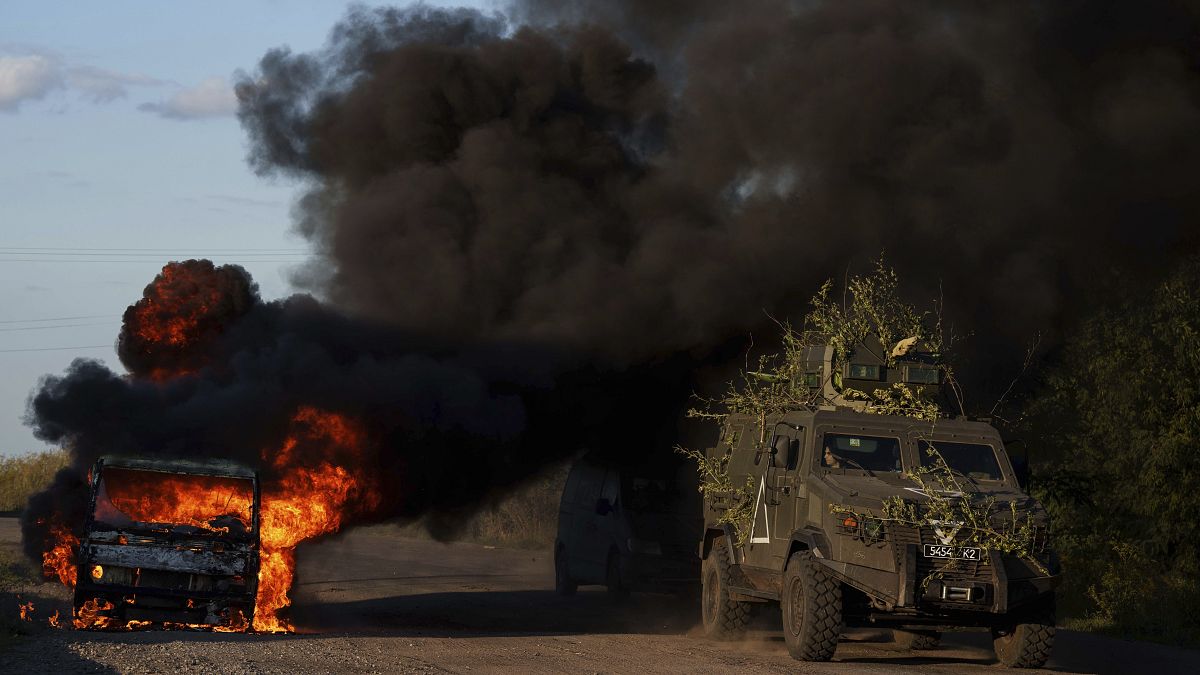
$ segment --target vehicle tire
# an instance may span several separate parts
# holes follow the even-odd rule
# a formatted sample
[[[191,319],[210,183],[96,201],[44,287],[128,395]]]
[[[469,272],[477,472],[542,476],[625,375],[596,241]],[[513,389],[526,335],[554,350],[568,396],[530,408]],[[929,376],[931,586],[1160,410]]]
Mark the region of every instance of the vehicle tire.
[[[607,590],[610,595],[617,598],[623,598],[629,594],[629,590],[625,582],[622,577],[620,567],[620,554],[614,550],[609,553],[606,564],[606,575],[605,577]]]
[[[842,628],[842,596],[840,583],[816,562],[809,551],[797,551],[791,555],[784,573],[781,604],[783,629],[785,642],[792,657],[802,661],[827,661],[833,656]]]
[[[1043,666],[1049,658],[1053,645],[1055,634],[1055,608],[1052,600],[1044,606],[1026,615],[1021,622],[1008,627],[992,629],[994,652],[1003,665],[1015,668],[1037,668]]]
[[[940,646],[941,634],[939,631],[932,631],[920,630],[916,631],[906,630],[893,630],[893,641],[902,648],[915,651],[936,649]]]
[[[728,591],[731,563],[727,544],[723,535],[713,540],[709,555],[704,560],[702,566],[701,610],[703,630],[706,636],[712,639],[727,640],[739,638],[744,634],[751,615],[751,602],[732,600]]]
[[[570,576],[568,560],[566,554],[565,547],[560,546],[556,549],[555,556],[555,592],[561,596],[572,596],[577,592],[578,585]]]

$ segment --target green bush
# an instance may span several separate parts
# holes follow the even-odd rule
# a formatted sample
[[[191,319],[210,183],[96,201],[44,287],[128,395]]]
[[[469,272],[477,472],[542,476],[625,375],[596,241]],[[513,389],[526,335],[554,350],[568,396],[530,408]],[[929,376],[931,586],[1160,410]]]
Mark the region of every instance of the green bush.
[[[14,457],[0,457],[0,512],[22,510],[30,495],[43,489],[52,482],[55,473],[69,463],[68,453],[61,449]]]
[[[1056,547],[1063,559],[1066,580],[1060,605],[1092,627],[1126,636],[1200,645],[1200,620],[1192,609],[1200,603],[1200,519],[1200,493],[1195,482],[1200,473],[1200,304],[1200,261],[1189,261],[1150,293],[1131,293],[1082,323],[1067,341],[1039,396],[1029,408],[1037,493],[1052,514]]]

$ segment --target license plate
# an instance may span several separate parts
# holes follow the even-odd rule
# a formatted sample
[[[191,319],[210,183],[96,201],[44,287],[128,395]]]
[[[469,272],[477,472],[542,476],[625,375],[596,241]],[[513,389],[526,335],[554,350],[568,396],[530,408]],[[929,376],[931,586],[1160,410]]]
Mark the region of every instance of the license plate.
[[[924,544],[924,556],[934,558],[973,560],[975,561],[980,560],[980,549],[975,547],[956,547],[952,546]]]

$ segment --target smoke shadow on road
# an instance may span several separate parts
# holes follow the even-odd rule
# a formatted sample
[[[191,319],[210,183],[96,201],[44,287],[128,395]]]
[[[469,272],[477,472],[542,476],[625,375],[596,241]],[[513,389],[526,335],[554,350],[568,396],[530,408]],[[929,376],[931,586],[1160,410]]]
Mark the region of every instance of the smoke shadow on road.
[[[699,613],[693,601],[662,595],[639,595],[615,599],[602,592],[582,592],[573,597],[562,597],[545,590],[460,590],[337,602],[307,603],[294,607],[292,617],[299,630],[326,631],[357,631],[418,633],[424,636],[504,636],[587,633],[683,634],[695,625]]]

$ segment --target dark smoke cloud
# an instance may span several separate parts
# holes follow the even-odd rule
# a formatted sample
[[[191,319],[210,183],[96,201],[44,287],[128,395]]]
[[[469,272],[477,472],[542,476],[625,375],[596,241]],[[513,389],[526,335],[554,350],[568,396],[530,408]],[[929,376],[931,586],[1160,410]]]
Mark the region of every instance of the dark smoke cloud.
[[[324,52],[300,55],[272,51],[242,83],[240,117],[253,142],[252,164],[261,172],[294,175],[314,184],[303,200],[298,229],[318,246],[322,257],[298,281],[357,314],[458,337],[538,339],[566,345],[620,363],[636,363],[684,350],[703,350],[762,325],[764,312],[798,317],[818,282],[886,251],[922,301],[944,289],[952,320],[978,330],[980,353],[1015,352],[1037,331],[1056,331],[1068,309],[1099,287],[1114,269],[1154,270],[1193,245],[1199,200],[1189,170],[1200,158],[1198,14],[1190,3],[709,2],[529,2],[513,6],[514,26],[473,12],[428,9],[353,9]]]
[[[146,288],[142,299],[126,309],[117,345],[117,353],[123,365],[135,376],[151,377],[160,372],[189,371],[206,365],[211,359],[207,351],[226,329],[259,302],[257,287],[243,269],[237,266],[215,266],[209,260],[189,260],[168,266]]]
[[[29,400],[28,420],[38,438],[71,449],[72,467],[60,473],[51,488],[33,498],[22,519],[26,553],[39,560],[50,525],[81,526],[88,496],[83,477],[98,457],[111,454],[153,457],[221,457],[258,468],[268,488],[295,467],[348,466],[380,483],[381,505],[346,522],[427,516],[434,534],[449,537],[468,515],[544,465],[587,447],[617,447],[630,427],[649,428],[680,413],[675,403],[686,397],[677,376],[692,366],[680,362],[647,375],[636,369],[616,374],[569,367],[580,360],[551,346],[504,342],[454,343],[343,315],[303,294],[266,304],[253,295],[254,284],[243,268],[188,261],[169,265],[125,316],[131,320],[152,300],[172,296],[172,289],[189,288],[178,304],[151,305],[156,324],[124,325],[121,345],[148,345],[135,330],[168,325],[181,316],[198,319],[183,336],[199,347],[167,352],[148,367],[123,376],[92,360],[77,359],[63,375],[46,377]],[[364,425],[364,445],[345,457],[346,448],[302,439],[289,450],[290,461],[282,468],[271,461],[294,429],[293,418],[302,406],[339,414]],[[202,310],[190,301],[198,296],[209,300]],[[659,378],[653,391],[643,387]]]

